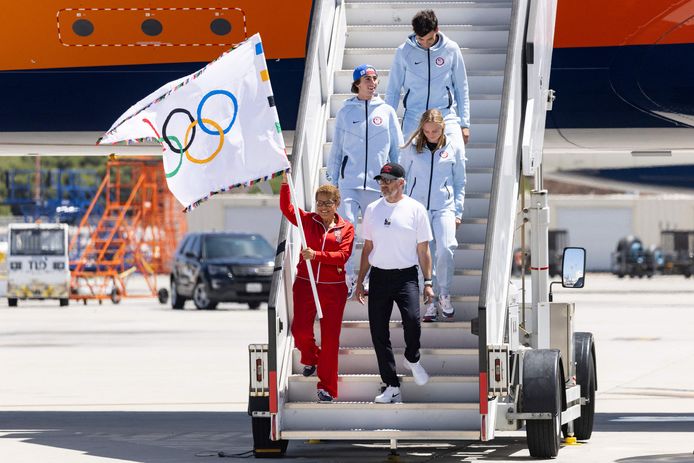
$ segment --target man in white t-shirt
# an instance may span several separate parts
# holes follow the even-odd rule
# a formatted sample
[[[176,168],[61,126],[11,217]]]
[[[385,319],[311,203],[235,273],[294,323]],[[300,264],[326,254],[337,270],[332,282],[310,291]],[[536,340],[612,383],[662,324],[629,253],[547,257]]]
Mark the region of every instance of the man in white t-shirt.
[[[357,299],[364,305],[364,291],[363,282],[366,274],[371,266],[368,308],[371,335],[377,357],[380,375],[385,385],[381,394],[374,399],[378,403],[402,402],[390,336],[389,324],[394,302],[401,312],[406,346],[404,367],[412,371],[415,382],[419,385],[425,385],[429,378],[427,373],[420,363],[420,337],[421,333],[418,272],[417,267],[418,263],[424,276],[424,299],[426,304],[434,299],[431,276],[432,266],[429,242],[432,238],[427,211],[419,202],[404,195],[404,168],[398,163],[388,163],[383,166],[379,174],[375,178],[379,183],[383,197],[369,205],[363,215],[362,225],[364,242],[356,291]]]

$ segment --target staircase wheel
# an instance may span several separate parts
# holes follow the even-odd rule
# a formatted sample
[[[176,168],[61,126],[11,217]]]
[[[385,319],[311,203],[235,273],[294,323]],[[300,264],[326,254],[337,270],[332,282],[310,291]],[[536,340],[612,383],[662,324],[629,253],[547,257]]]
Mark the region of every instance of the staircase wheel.
[[[574,334],[577,371],[577,381],[581,388],[581,396],[589,400],[586,404],[581,406],[581,416],[574,421],[574,434],[577,440],[589,440],[592,434],[594,420],[597,383],[597,379],[596,364],[594,355],[595,349],[593,345],[593,338],[591,333],[578,332]]]
[[[551,419],[526,420],[526,431],[527,443],[530,454],[533,458],[546,459],[556,457],[560,447],[562,402],[564,391],[561,366],[559,358],[559,351],[553,350],[535,350],[525,354],[524,361],[522,412],[529,412],[552,413]]]
[[[252,417],[253,450],[255,458],[276,458],[283,457],[286,451],[288,444],[288,440],[282,440],[274,441],[270,439],[271,425],[270,418]]]
[[[114,287],[111,292],[110,297],[113,304],[119,304],[121,301],[121,295],[118,289]]]

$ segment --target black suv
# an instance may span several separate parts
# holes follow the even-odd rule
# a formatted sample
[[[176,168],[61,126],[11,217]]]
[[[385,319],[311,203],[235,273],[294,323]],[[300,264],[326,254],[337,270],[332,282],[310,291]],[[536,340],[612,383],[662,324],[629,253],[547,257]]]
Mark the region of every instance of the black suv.
[[[219,302],[238,302],[247,303],[251,309],[258,309],[261,303],[268,302],[274,264],[274,249],[261,235],[256,234],[222,232],[224,233],[188,233],[179,245],[174,260],[170,283],[172,309],[183,309],[186,299],[192,299],[197,309],[206,310],[215,309]]]

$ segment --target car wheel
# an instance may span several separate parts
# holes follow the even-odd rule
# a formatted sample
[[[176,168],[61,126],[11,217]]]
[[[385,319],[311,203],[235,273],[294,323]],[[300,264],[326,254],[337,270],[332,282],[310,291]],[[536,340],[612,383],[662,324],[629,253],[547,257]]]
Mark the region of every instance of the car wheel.
[[[171,305],[172,309],[183,309],[186,299],[178,294],[177,288],[176,281],[172,279],[170,284],[171,292]]]
[[[262,302],[258,301],[253,301],[255,302],[250,302],[248,303],[249,307],[249,309],[254,310],[260,309],[259,308]]]
[[[210,310],[215,309],[217,304],[211,301],[205,285],[202,281],[196,284],[196,285],[193,291],[193,301],[195,305],[198,310]]]

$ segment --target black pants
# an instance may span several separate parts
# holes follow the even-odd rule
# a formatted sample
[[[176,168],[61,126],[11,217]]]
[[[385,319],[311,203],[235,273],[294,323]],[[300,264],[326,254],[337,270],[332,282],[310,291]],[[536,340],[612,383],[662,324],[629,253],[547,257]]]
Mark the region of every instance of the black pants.
[[[371,335],[377,358],[382,381],[389,386],[399,387],[399,381],[396,372],[396,365],[390,339],[390,330],[389,323],[394,301],[398,306],[402,317],[406,347],[405,352],[405,358],[412,363],[419,361],[420,337],[421,331],[420,320],[419,287],[417,266],[404,269],[388,270],[372,267],[369,286],[368,309]]]

